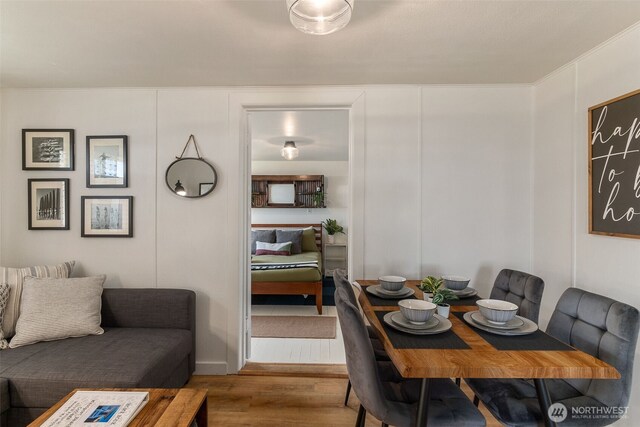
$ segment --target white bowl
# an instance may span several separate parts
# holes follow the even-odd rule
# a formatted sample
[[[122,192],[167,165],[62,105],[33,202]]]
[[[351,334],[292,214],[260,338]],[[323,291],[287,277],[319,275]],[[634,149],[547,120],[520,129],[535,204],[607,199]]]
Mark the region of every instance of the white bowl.
[[[415,299],[406,299],[398,302],[402,315],[410,322],[414,324],[423,324],[430,319],[436,310],[437,306],[433,303],[427,301]]]
[[[463,290],[469,285],[470,279],[460,276],[442,276],[443,281],[446,288],[453,290]]]
[[[502,300],[488,299],[483,299],[476,302],[481,314],[486,318],[488,322],[498,324],[504,324],[513,318],[518,310],[518,305]]]
[[[384,289],[388,291],[399,291],[404,287],[406,282],[406,278],[398,276],[383,276],[378,279],[379,283],[382,287]]]

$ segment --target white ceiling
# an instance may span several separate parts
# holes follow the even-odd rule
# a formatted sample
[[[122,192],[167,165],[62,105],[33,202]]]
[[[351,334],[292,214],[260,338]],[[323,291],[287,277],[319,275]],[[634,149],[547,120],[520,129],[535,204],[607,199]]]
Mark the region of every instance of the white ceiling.
[[[252,142],[252,161],[286,161],[279,155],[285,141],[294,141],[299,151],[299,157],[293,161],[348,161],[349,123],[349,112],[345,110],[301,110],[297,111],[268,111],[250,112],[249,119]]]
[[[201,0],[165,1],[103,0],[63,1],[1,0],[0,84],[5,87],[133,87],[247,85],[376,84],[529,83],[537,80],[640,20],[640,1],[597,1],[523,0],[506,1],[356,0],[352,21],[346,29],[327,36],[311,36],[300,33],[289,24],[284,0]]]

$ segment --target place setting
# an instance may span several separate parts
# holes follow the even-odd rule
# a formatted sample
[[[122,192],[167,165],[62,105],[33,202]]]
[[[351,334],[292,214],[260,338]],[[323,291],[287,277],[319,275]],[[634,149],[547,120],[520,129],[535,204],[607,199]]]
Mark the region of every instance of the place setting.
[[[464,299],[469,298],[476,296],[478,292],[476,288],[468,287],[470,279],[460,276],[442,276],[443,281],[446,288],[450,290],[456,296],[460,299]]]
[[[397,303],[401,311],[389,312],[383,316],[383,321],[389,326],[402,332],[417,335],[430,335],[442,333],[448,331],[452,326],[451,322],[446,318],[435,313],[437,308],[436,304],[422,300],[415,299],[413,300],[402,300]]]
[[[370,298],[372,296],[386,300],[394,300],[410,298],[415,294],[415,290],[406,286],[406,278],[399,276],[383,276],[378,279],[378,285],[371,285],[366,287],[365,290],[369,295]],[[372,305],[390,305],[388,304],[375,304],[373,300]],[[390,304],[395,306],[395,301]]]
[[[538,330],[538,325],[534,322],[524,317],[516,315],[518,309],[517,305],[507,301],[492,299],[483,299],[476,301],[477,310],[464,313],[463,318],[466,322],[479,329],[492,334],[507,336],[519,336],[532,334]]]

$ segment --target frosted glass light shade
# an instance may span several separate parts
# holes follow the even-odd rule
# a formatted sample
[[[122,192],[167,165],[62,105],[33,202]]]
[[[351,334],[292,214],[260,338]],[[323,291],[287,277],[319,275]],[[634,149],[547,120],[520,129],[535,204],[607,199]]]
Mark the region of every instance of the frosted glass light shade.
[[[291,141],[286,141],[283,148],[281,150],[281,155],[284,159],[289,160],[293,160],[293,159],[298,157],[299,153],[299,150],[295,147],[295,142]]]
[[[302,32],[314,35],[324,35],[333,33],[345,27],[350,21],[355,0],[287,0],[287,8],[289,12],[290,21],[294,27]]]

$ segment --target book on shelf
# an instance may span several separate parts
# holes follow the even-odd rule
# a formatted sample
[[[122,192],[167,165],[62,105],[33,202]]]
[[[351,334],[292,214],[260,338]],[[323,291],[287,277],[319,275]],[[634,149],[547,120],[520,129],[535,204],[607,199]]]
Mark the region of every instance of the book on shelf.
[[[149,399],[149,392],[101,391],[76,391],[41,427],[64,427],[93,426],[97,425],[115,427],[124,427],[128,425],[146,404]]]

